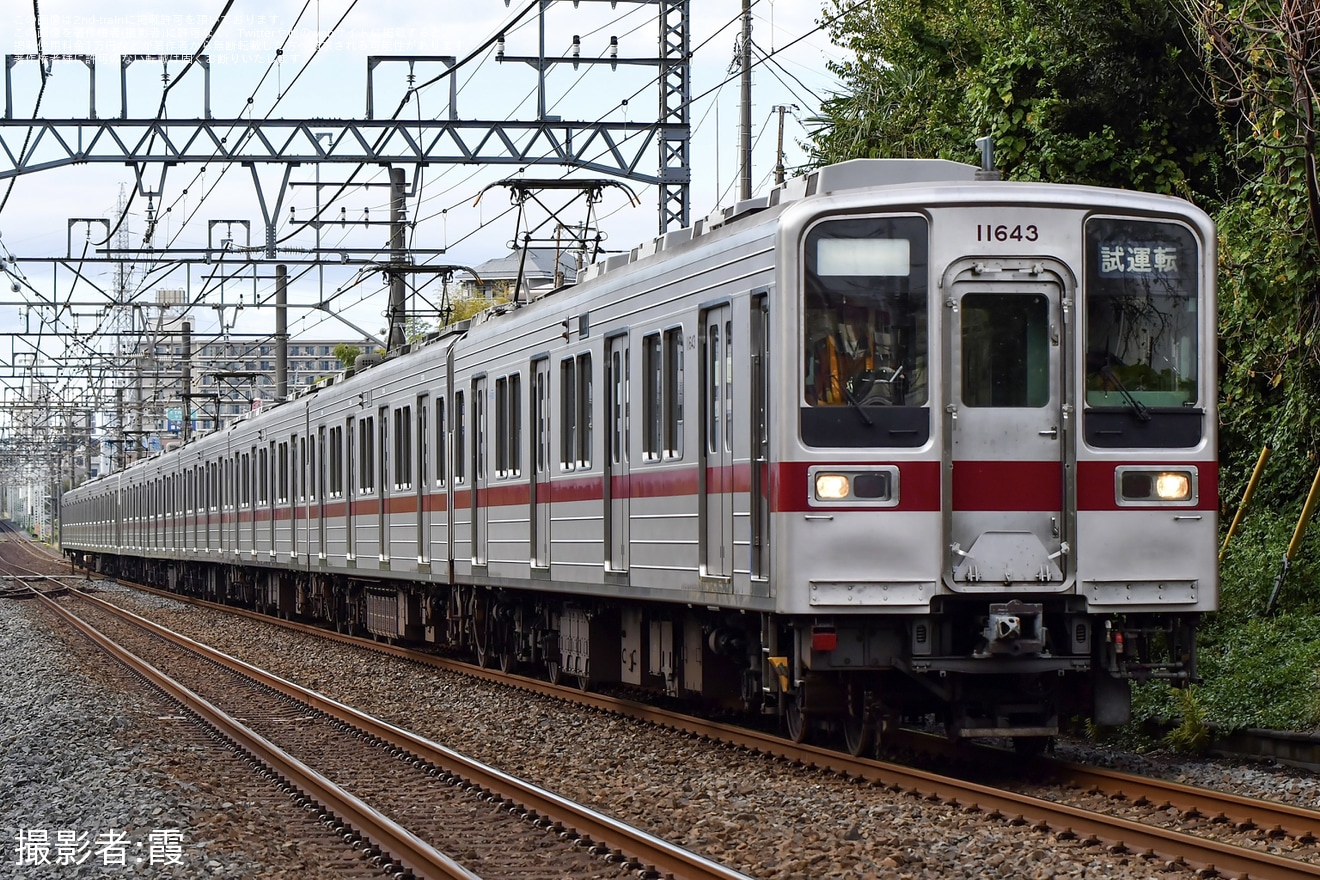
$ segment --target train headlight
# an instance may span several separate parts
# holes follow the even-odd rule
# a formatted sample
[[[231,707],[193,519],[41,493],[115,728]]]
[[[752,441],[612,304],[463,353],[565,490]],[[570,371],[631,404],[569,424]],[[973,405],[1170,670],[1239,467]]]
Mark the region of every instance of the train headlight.
[[[1190,498],[1191,482],[1189,474],[1178,472],[1165,472],[1158,475],[1155,480],[1155,494],[1162,501],[1182,501]]]
[[[848,497],[850,493],[850,481],[848,476],[840,474],[818,473],[815,477],[815,494],[817,499],[829,501],[842,500]]]
[[[844,504],[851,507],[892,507],[898,503],[898,468],[892,465],[872,465],[854,468],[850,467],[824,466],[810,468],[808,476],[808,501],[814,505],[829,505]]]
[[[1155,469],[1143,467],[1120,467],[1116,474],[1119,505],[1166,504],[1191,504],[1197,502],[1197,472],[1195,468],[1179,469]]]

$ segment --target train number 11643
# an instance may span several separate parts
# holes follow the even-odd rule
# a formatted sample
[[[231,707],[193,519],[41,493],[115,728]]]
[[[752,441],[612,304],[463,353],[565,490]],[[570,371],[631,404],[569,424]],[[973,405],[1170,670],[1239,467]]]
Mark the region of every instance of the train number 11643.
[[[1017,225],[1011,226],[1004,224],[977,224],[977,242],[992,242],[1019,241],[1036,242],[1039,237],[1038,227],[1034,225]]]

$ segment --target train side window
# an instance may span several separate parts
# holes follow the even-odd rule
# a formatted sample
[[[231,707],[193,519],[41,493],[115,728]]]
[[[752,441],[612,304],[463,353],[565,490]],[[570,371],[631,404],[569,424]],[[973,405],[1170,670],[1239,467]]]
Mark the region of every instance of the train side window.
[[[521,378],[520,374],[512,374],[509,379],[508,435],[507,435],[509,467],[510,475],[515,477],[521,475],[521,460],[522,438]]]
[[[576,465],[580,468],[587,468],[591,467],[592,437],[592,371],[590,354],[582,354],[577,357],[577,375],[578,387],[577,394],[578,416],[578,445]]]
[[[504,477],[508,475],[509,471],[508,449],[506,441],[509,429],[508,422],[509,390],[507,376],[496,379],[495,422],[495,471],[497,476]]]
[[[514,374],[496,379],[495,432],[496,475],[502,477],[518,476],[521,471],[520,459],[521,455],[521,387],[519,374]]]
[[[578,410],[576,398],[577,393],[576,362],[572,357],[561,362],[561,470],[572,470],[575,466],[575,458],[578,441],[577,436],[577,416]]]
[[[661,459],[663,452],[662,414],[663,410],[663,367],[661,337],[658,332],[644,337],[642,344],[642,455],[644,461],[655,461]]]
[[[283,503],[288,501],[290,493],[289,488],[289,444],[281,442],[278,446],[277,463],[278,461],[277,501]]]
[[[394,408],[394,488],[399,489],[407,489],[412,487],[412,476],[411,472],[412,462],[412,406]]]
[[[331,497],[343,497],[343,429],[339,427],[330,427],[329,432],[329,443],[327,468],[328,472],[328,490]]]
[[[359,449],[358,474],[359,481],[358,488],[363,494],[374,492],[375,445],[374,428],[374,417],[366,417],[358,421],[359,430],[358,443]]]
[[[258,488],[257,499],[259,504],[264,505],[268,503],[270,497],[269,492],[269,454],[267,448],[258,449]]]
[[[962,333],[961,339],[963,402],[970,407],[1043,407],[1049,403],[1051,346],[1049,336],[1049,303],[1046,297],[1036,294],[1008,293],[972,293],[963,297],[961,305]]]

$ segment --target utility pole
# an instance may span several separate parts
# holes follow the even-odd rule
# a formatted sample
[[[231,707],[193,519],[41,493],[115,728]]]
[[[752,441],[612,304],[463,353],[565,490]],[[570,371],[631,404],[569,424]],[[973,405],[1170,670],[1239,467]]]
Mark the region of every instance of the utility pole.
[[[740,193],[740,200],[750,199],[752,195],[751,84],[751,41],[752,25],[751,8],[752,0],[742,0],[743,24],[740,50],[741,68],[740,156],[741,160]]]
[[[404,186],[405,174],[403,169],[391,167],[390,171],[391,189],[391,270],[389,274],[389,290],[387,351],[394,352],[401,350],[405,343],[404,323],[405,303],[405,282],[402,270],[406,257],[406,210]]]
[[[774,108],[778,114],[777,157],[774,173],[775,185],[783,184],[785,180],[785,170],[783,162],[784,150],[783,140],[784,134],[784,120],[786,111],[790,109],[795,110],[801,109],[795,104],[788,105],[778,105]]]

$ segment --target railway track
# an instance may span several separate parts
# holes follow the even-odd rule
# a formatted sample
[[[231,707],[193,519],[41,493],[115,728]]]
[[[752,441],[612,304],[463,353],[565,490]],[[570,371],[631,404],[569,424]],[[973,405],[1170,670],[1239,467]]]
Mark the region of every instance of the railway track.
[[[47,597],[42,599],[113,655],[162,688],[268,767],[285,785],[316,804],[326,817],[377,855],[384,867],[427,877],[483,878],[522,877],[547,871],[552,875],[591,878],[662,876],[700,880],[745,880],[744,875],[417,737],[228,658],[88,595],[71,593],[79,601],[78,614]],[[170,677],[156,671],[169,667]],[[217,664],[229,674],[216,674]]]
[[[1034,772],[1051,780],[1048,786],[1028,784],[1017,777],[984,784],[870,759],[856,759],[834,751],[793,743],[776,736],[679,714],[641,703],[554,684],[287,621],[280,621],[227,606],[212,607],[412,661],[571,701],[588,708],[623,715],[680,732],[855,779],[928,800],[952,804],[1011,825],[1026,825],[1061,839],[1102,844],[1111,853],[1129,853],[1168,870],[1184,869],[1202,874],[1267,878],[1320,877],[1320,853],[1315,846],[1320,830],[1320,812],[1106,770],[1044,761],[1034,764]],[[1001,752],[983,760],[1002,766],[1011,761],[1020,766],[1023,759]]]

